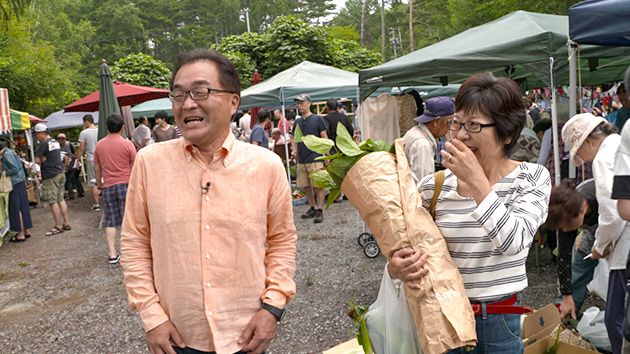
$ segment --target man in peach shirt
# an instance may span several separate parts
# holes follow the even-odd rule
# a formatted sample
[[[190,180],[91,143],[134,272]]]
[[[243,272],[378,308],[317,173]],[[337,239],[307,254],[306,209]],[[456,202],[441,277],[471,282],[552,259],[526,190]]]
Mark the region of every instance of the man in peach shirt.
[[[126,210],[121,233],[121,254],[130,307],[138,311],[145,327],[147,344],[152,354],[208,353],[229,354],[236,352],[258,354],[265,351],[275,336],[277,323],[286,305],[295,293],[296,230],[293,221],[290,190],[281,160],[271,151],[235,140],[228,125],[240,102],[240,82],[234,65],[222,55],[213,51],[194,51],[181,54],[177,59],[171,84],[171,99],[176,123],[184,137],[149,146],[139,151],[133,169],[129,185]],[[251,181],[247,188],[243,188],[242,180]]]

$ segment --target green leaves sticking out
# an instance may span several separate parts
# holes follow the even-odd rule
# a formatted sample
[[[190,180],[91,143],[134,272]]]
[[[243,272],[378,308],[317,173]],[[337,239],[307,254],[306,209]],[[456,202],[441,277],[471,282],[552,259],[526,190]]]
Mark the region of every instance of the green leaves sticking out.
[[[354,332],[358,342],[363,348],[365,354],[372,354],[374,353],[372,349],[367,329],[365,322],[365,315],[370,307],[366,306],[361,306],[357,305],[356,295],[354,298],[354,303],[350,302],[346,302],[351,306],[351,310],[348,311],[348,315],[353,319],[354,326],[353,327],[353,332]]]
[[[352,167],[365,153],[360,154],[362,155],[356,156],[342,156],[331,161],[328,167],[328,171],[337,182],[340,186],[347,173]]]
[[[337,124],[337,136],[336,140],[337,146],[342,153],[348,156],[355,156],[359,155],[363,152],[354,141],[347,130],[343,124]]]
[[[338,154],[322,156],[316,158],[316,160],[332,160],[338,158],[342,156],[345,156],[341,153],[336,153]]]
[[[315,187],[323,189],[327,189],[329,190],[334,189],[338,189],[339,185],[335,182],[329,173],[325,170],[319,170],[310,174],[310,177],[313,178]]]
[[[293,140],[295,143],[299,143],[303,142],[303,134],[302,132],[299,124],[297,124],[295,128],[293,139]]]
[[[342,124],[337,124],[337,132],[336,145],[341,152],[331,155],[318,157],[317,160],[328,160],[330,161],[326,169],[314,172],[311,176],[316,187],[329,190],[329,194],[326,207],[326,210],[340,194],[341,184],[349,171],[359,159],[369,153],[377,151],[387,151],[391,149],[384,140],[373,141],[369,139],[361,144],[360,146],[356,144],[346,129]],[[333,141],[329,139],[321,138],[311,135],[303,136],[298,124],[295,130],[294,139],[295,142],[303,142],[308,149],[320,154],[327,154],[335,145]]]
[[[373,141],[370,139],[368,139],[359,146],[360,149],[367,152],[388,151],[390,151],[390,146],[388,146],[386,141],[381,140]],[[392,147],[394,147],[394,144],[392,144]],[[395,152],[395,147],[394,150],[394,154]]]
[[[319,154],[325,154],[329,152],[334,145],[334,141],[330,139],[317,137],[313,135],[302,136],[302,141],[307,147],[309,149]]]

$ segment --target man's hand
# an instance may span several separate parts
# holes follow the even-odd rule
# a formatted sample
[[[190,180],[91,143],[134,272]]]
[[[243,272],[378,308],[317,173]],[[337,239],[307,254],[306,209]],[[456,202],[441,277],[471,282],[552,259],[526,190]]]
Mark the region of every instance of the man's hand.
[[[573,298],[571,294],[567,295],[562,295],[562,303],[561,303],[559,308],[560,314],[560,318],[563,319],[570,317],[574,319],[577,319],[575,311],[575,306]]]
[[[248,344],[240,350],[252,354],[260,354],[268,348],[272,339],[276,336],[277,318],[267,310],[261,309],[251,320],[243,332],[238,342],[239,345]]]
[[[145,336],[148,348],[151,354],[176,354],[169,340],[171,338],[176,345],[181,348],[186,348],[182,338],[170,321],[166,321],[153,329],[147,332]]]

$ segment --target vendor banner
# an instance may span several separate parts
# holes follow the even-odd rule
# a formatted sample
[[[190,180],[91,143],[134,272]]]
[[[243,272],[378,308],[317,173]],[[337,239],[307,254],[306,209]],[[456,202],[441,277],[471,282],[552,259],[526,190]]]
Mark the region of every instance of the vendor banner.
[[[17,111],[10,109],[11,115],[12,129],[17,130],[26,130],[31,128],[29,113]]]
[[[425,354],[440,354],[456,348],[476,345],[476,321],[459,270],[451,258],[444,238],[427,210],[425,210],[411,174],[408,162],[404,152],[402,139],[396,139],[396,155],[386,152],[374,152],[363,157],[349,170],[340,188],[357,210],[373,234],[383,254],[389,259],[397,250],[409,247],[428,256],[425,266],[430,272],[419,281],[420,289],[412,289],[405,286],[406,300],[415,323],[419,342]]]
[[[4,88],[0,88],[0,133],[5,134],[10,132],[12,128],[11,121],[11,116],[9,102],[8,90]]]

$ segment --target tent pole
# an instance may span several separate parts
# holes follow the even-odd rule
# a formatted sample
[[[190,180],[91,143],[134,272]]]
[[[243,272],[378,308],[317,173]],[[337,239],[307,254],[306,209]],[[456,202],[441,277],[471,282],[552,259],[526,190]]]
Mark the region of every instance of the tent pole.
[[[283,136],[285,141],[285,152],[286,160],[287,174],[289,185],[291,185],[291,180],[290,165],[289,161],[290,159],[288,145],[288,140],[287,138],[288,134],[287,130],[288,120],[285,119],[285,104],[285,100],[283,87],[280,87],[280,97],[282,113],[282,118],[285,120]]]
[[[560,171],[561,173],[559,154],[558,123],[557,119],[556,98],[556,93],[553,76],[554,59],[553,57],[549,57],[551,85],[552,99],[551,105],[552,115],[552,130],[553,144],[554,154],[555,176],[555,184],[560,186],[561,178]]]
[[[569,39],[568,49],[569,59],[569,118],[576,114],[576,110],[577,106],[576,101],[577,100],[576,81],[577,44]],[[576,178],[576,170],[573,164],[572,159],[569,159],[569,178]]]

